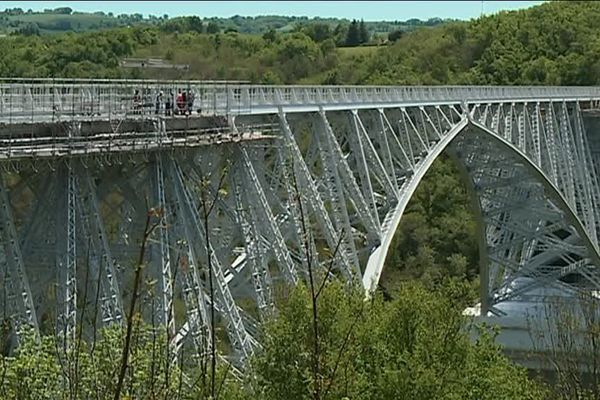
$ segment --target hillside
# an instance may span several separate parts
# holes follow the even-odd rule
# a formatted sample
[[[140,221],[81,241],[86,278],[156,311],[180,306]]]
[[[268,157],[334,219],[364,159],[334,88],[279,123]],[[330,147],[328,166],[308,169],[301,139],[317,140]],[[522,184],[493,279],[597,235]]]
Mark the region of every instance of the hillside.
[[[365,61],[362,74],[355,74],[348,78],[361,83],[410,84],[471,84],[526,85],[548,84],[553,85],[596,85],[600,78],[600,29],[597,22],[600,17],[600,2],[560,2],[556,1],[543,4],[530,9],[503,13],[478,19],[469,23],[452,23],[429,30],[421,30],[405,36],[385,52],[378,52],[376,57]]]
[[[206,33],[205,21],[199,19],[169,19],[157,26],[142,24],[128,29],[117,28],[92,34],[88,33],[25,37],[21,35],[6,38],[0,42],[4,57],[0,62],[0,74],[4,76],[139,76],[143,72],[117,69],[119,59],[134,56],[151,56],[192,65],[188,74],[167,77],[218,79],[238,79],[269,83],[391,84],[550,84],[575,85],[596,84],[600,75],[598,27],[596,22],[600,16],[600,4],[593,2],[551,2],[526,10],[506,12],[468,22],[453,22],[404,34],[393,44],[369,49],[337,49],[344,40],[346,24],[336,31],[308,20],[287,33],[268,31],[261,35],[230,32]],[[264,27],[283,29],[288,17],[258,17],[253,19],[232,17],[230,22],[246,30],[249,19]],[[86,15],[89,27],[93,22],[108,24],[109,17]],[[1,18],[41,18],[41,15],[5,16]],[[68,16],[44,16],[55,21],[68,17],[81,18],[76,14]],[[150,71],[143,71],[146,76],[159,76]]]
[[[36,12],[19,8],[6,9],[0,12],[0,33],[50,34],[93,31],[118,27],[141,25],[177,25],[182,18],[171,18],[167,15],[158,16],[152,15],[145,17],[141,14],[125,14],[115,15],[111,13],[97,12],[93,13],[77,12],[68,7],[62,7],[55,9],[48,9],[42,12]],[[262,34],[272,29],[279,32],[288,32],[294,30],[297,26],[311,24],[324,24],[333,30],[339,25],[348,25],[351,21],[346,19],[334,18],[316,18],[271,15],[251,17],[246,17],[237,15],[229,18],[204,17],[198,16],[205,32],[211,22],[221,31],[233,30],[241,33],[256,34]],[[383,21],[365,22],[367,28],[370,33],[384,35],[395,30],[409,31],[422,27],[429,27],[438,25],[447,21],[437,18],[433,18],[428,20],[410,19],[406,21]]]

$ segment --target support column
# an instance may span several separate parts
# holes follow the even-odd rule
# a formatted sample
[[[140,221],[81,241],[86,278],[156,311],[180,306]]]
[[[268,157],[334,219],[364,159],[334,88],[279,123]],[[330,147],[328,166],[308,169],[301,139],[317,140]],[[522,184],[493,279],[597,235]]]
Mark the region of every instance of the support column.
[[[73,161],[69,159],[58,166],[57,177],[57,183],[59,190],[59,201],[56,207],[56,268],[58,280],[58,309],[57,334],[62,343],[64,352],[71,347],[76,338],[77,318],[77,245],[76,190],[75,173],[72,165]]]
[[[31,290],[22,256],[16,231],[8,191],[0,174],[0,236],[3,252],[3,265],[5,273],[8,309],[9,309],[9,315],[14,325],[14,329],[18,336],[21,329],[27,326],[31,327],[38,336],[39,330],[35,307],[33,301]]]
[[[183,174],[179,166],[171,159],[170,164],[171,172],[175,187],[174,189],[179,202],[181,205],[184,217],[184,227],[186,234],[193,249],[193,254],[196,260],[201,259],[199,255],[204,254],[210,258],[215,286],[215,299],[219,304],[226,323],[226,327],[233,347],[238,354],[241,363],[250,355],[252,351],[250,338],[244,326],[242,319],[226,281],[220,263],[211,246],[207,249],[202,250],[202,246],[205,242],[205,235],[209,234],[201,224],[201,220],[198,212],[198,208],[185,184]]]
[[[240,170],[240,163],[237,163],[235,170],[231,172],[231,184],[234,194],[236,202],[236,211],[238,222],[241,226],[245,249],[245,262],[251,267],[251,274],[259,312],[263,320],[267,317],[273,314],[274,308],[272,293],[272,283],[270,273],[268,267],[266,254],[263,253],[260,242],[260,234],[257,229],[256,224],[256,219],[250,203],[242,190],[242,182],[244,182],[244,175]]]
[[[117,262],[112,256],[97,200],[95,185],[88,169],[82,165],[78,165],[79,171],[76,181],[79,191],[79,207],[81,218],[81,227],[83,231],[88,252],[91,256],[90,263],[94,268],[94,279],[100,279],[102,291],[102,316],[104,324],[116,323],[120,325],[123,321],[123,311],[122,300],[117,273]]]
[[[150,174],[152,177],[154,200],[160,214],[160,224],[155,231],[154,235],[157,243],[152,243],[154,272],[158,279],[160,292],[160,307],[159,322],[165,325],[169,336],[172,337],[175,335],[175,318],[173,304],[173,282],[171,261],[169,243],[169,211],[168,213],[165,197],[165,190],[163,170],[163,156],[157,151],[153,156],[153,161],[150,165]]]

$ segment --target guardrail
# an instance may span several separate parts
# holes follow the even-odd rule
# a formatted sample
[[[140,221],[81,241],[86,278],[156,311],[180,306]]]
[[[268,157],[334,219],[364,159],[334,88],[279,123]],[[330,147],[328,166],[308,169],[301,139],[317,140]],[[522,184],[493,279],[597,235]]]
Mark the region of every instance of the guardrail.
[[[298,86],[252,85],[238,82],[198,81],[98,80],[74,79],[0,79],[0,123],[41,122],[102,119],[107,120],[129,118],[150,118],[154,116],[193,115],[233,115],[255,112],[261,109],[272,109],[277,106],[336,105],[348,105],[421,103],[453,103],[501,100],[570,99],[600,99],[600,87],[562,87],[458,86]],[[184,102],[177,102],[179,92],[190,94]]]

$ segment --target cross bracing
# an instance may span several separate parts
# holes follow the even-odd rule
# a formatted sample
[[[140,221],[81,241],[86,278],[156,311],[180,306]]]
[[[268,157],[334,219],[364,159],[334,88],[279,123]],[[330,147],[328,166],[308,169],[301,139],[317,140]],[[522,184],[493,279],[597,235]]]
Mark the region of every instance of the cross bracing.
[[[600,289],[598,236],[600,189],[595,164],[598,156],[590,142],[596,143],[588,111],[600,98],[599,88],[533,87],[348,87],[256,86],[231,83],[130,81],[4,80],[0,82],[0,252],[1,310],[12,323],[15,340],[25,325],[39,332],[57,332],[64,346],[69,346],[78,330],[88,334],[103,325],[123,323],[131,296],[131,282],[147,216],[158,224],[147,241],[145,284],[140,312],[144,319],[165,325],[175,352],[187,345],[199,358],[209,353],[213,335],[221,352],[239,366],[259,345],[260,323],[275,313],[274,294],[280,285],[293,285],[306,278],[308,265],[344,279],[374,290],[379,281],[391,240],[411,197],[434,160],[445,150],[457,160],[470,194],[478,223],[482,311],[499,314],[498,303],[525,299],[534,288],[556,286],[586,291]],[[153,96],[181,89],[193,95],[190,105],[176,114]],[[528,284],[515,287],[520,278],[528,278]],[[213,330],[211,310],[217,314]]]

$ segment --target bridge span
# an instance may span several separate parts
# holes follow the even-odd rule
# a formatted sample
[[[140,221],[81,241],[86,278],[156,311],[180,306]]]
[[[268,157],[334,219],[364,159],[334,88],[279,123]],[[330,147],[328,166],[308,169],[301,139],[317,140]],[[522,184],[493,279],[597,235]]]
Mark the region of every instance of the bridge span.
[[[227,82],[0,79],[0,269],[2,318],[11,320],[17,343],[19,328],[27,324],[37,331],[58,332],[67,347],[78,329],[88,330],[104,324],[123,323],[125,305],[130,301],[135,262],[145,233],[149,233],[145,287],[141,309],[144,318],[166,325],[174,347],[188,346],[199,354],[208,351],[213,333],[231,349],[230,359],[241,365],[257,346],[258,324],[273,312],[273,293],[279,282],[294,284],[305,278],[309,261],[325,273],[332,258],[335,274],[374,291],[380,278],[390,243],[412,194],[436,158],[445,150],[459,162],[478,221],[481,285],[478,315],[502,321],[517,313],[519,318],[544,302],[540,294],[549,291],[564,293],[593,292],[600,289],[598,142],[597,123],[584,116],[600,102],[600,87],[447,87],[259,86]],[[212,331],[209,319],[211,279],[219,329]],[[156,225],[152,232],[145,232],[147,220]],[[188,96],[184,102],[176,98],[180,91]],[[98,307],[99,313],[83,312]]]

